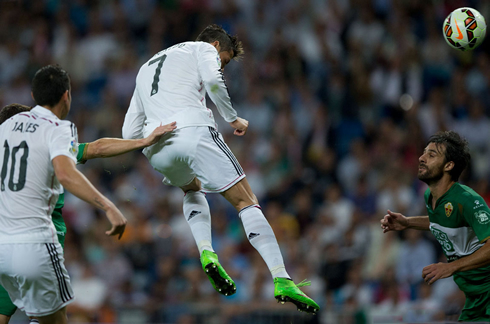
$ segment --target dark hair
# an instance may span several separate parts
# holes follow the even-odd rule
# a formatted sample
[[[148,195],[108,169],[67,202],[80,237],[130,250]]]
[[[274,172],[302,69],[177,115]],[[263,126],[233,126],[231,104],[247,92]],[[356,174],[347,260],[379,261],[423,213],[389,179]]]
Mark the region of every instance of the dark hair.
[[[461,174],[469,164],[471,159],[467,140],[463,138],[457,133],[453,131],[441,131],[430,137],[427,144],[432,143],[438,145],[442,144],[445,148],[445,161],[446,163],[451,161],[454,162],[454,166],[452,170],[448,171],[453,181],[458,181]]]
[[[242,42],[238,40],[238,37],[229,35],[223,28],[215,24],[211,24],[206,27],[197,37],[196,41],[199,41],[211,43],[218,40],[222,51],[233,51],[233,59],[239,60],[244,53]]]
[[[30,111],[31,109],[30,107],[23,105],[15,103],[14,104],[10,104],[4,107],[0,110],[0,124],[1,124],[13,116],[21,112]]]
[[[44,67],[43,67],[37,71],[32,81],[32,91],[34,99],[37,105],[53,107],[58,103],[65,92],[70,89],[70,79],[68,73],[59,66],[57,65],[49,65]]]

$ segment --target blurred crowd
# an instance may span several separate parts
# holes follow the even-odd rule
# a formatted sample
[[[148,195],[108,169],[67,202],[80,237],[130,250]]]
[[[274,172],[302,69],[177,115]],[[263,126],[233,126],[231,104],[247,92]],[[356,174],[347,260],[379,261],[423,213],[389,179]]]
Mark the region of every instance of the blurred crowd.
[[[180,42],[193,40],[206,25],[216,22],[243,41],[246,53],[243,61],[230,63],[224,71],[232,100],[239,115],[251,122],[246,137],[233,137],[231,127],[214,111],[221,133],[241,164],[279,241],[289,273],[297,283],[306,278],[313,284],[304,290],[322,306],[321,315],[300,320],[318,323],[365,323],[371,320],[423,322],[457,318],[465,299],[450,277],[428,287],[420,276],[424,265],[445,260],[442,250],[429,232],[382,233],[379,222],[388,209],[408,215],[426,215],[423,193],[427,187],[416,178],[418,159],[430,135],[440,130],[454,129],[469,140],[473,163],[460,179],[489,201],[490,157],[490,63],[488,39],[474,52],[461,52],[448,47],[442,35],[442,21],[452,10],[464,6],[474,7],[490,20],[490,1],[355,0],[5,0],[0,2],[0,104],[18,103],[32,105],[30,82],[37,68],[57,62],[71,74],[73,104],[68,118],[77,125],[80,143],[104,137],[119,137],[139,67],[159,50]],[[223,265],[237,283],[237,295],[226,298],[216,294],[201,268],[197,248],[182,213],[182,191],[162,185],[162,178],[139,151],[115,158],[90,161],[78,167],[98,189],[116,202],[130,222],[127,231],[120,241],[104,236],[109,225],[101,213],[67,193],[64,214],[68,228],[65,256],[77,300],[68,308],[72,322],[127,323],[208,323],[205,318],[214,317],[216,323],[239,322],[246,312],[285,312],[295,306],[274,304],[272,279],[266,265],[247,240],[235,210],[219,194],[207,195],[212,212],[213,244]]]

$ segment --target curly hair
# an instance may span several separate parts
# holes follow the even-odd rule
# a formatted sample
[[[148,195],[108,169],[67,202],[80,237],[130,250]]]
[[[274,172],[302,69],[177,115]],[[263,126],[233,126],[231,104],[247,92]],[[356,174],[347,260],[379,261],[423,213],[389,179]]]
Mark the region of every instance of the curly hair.
[[[27,106],[15,103],[7,105],[0,110],[0,124],[1,124],[13,116],[21,112],[28,111],[32,110],[31,109],[31,108]]]
[[[442,131],[435,134],[430,137],[427,144],[432,143],[436,144],[437,146],[442,145],[445,147],[445,162],[454,162],[454,166],[452,170],[448,171],[453,181],[458,181],[461,174],[466,168],[469,164],[471,160],[471,156],[469,152],[468,142],[457,133],[453,131]]]

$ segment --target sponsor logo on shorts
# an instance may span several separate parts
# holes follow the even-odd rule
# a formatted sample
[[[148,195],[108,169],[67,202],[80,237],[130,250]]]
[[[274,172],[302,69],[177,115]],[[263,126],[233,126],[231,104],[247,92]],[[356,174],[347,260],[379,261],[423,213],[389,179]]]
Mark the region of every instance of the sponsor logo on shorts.
[[[250,240],[260,235],[259,233],[252,233],[254,232],[250,233],[248,236],[249,241]]]

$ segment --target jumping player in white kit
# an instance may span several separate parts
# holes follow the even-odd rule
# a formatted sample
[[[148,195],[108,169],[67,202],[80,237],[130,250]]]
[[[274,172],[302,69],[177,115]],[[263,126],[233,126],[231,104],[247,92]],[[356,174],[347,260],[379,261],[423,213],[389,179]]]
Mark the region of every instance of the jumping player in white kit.
[[[236,208],[242,221],[248,239],[264,259],[274,279],[276,300],[283,302],[292,301],[302,312],[317,313],[319,305],[297,288],[305,284],[294,284],[286,270],[278,244],[272,229],[265,217],[239,163],[217,130],[212,111],[206,107],[206,92],[215,104],[220,115],[235,129],[234,135],[245,136],[249,122],[238,116],[231,103],[222,70],[232,59],[239,59],[243,52],[242,43],[234,36],[230,36],[218,25],[210,25],[204,29],[195,42],[186,42],[175,45],[156,54],[140,68],[136,81],[136,87],[123,126],[123,139],[143,138],[161,123],[177,122],[177,129],[171,134],[166,135],[156,144],[147,148],[143,151],[153,167],[165,176],[163,183],[179,187],[185,192],[183,207],[184,215],[191,229],[200,253],[202,266],[215,289],[225,295],[235,294],[235,284],[222,267],[212,247],[210,210],[204,193],[220,193]]]
[[[106,235],[122,235],[127,221],[114,204],[101,194],[75,167],[77,152],[77,130],[73,123],[61,120],[67,116],[71,104],[70,81],[67,73],[58,66],[45,66],[36,73],[32,83],[32,95],[37,105],[30,111],[17,114],[0,125],[0,142],[3,147],[0,151],[0,283],[7,291],[13,303],[29,316],[36,317],[41,324],[63,324],[67,322],[65,307],[74,299],[68,274],[64,265],[63,254],[51,216],[62,186],[76,196],[105,211],[112,226]]]

